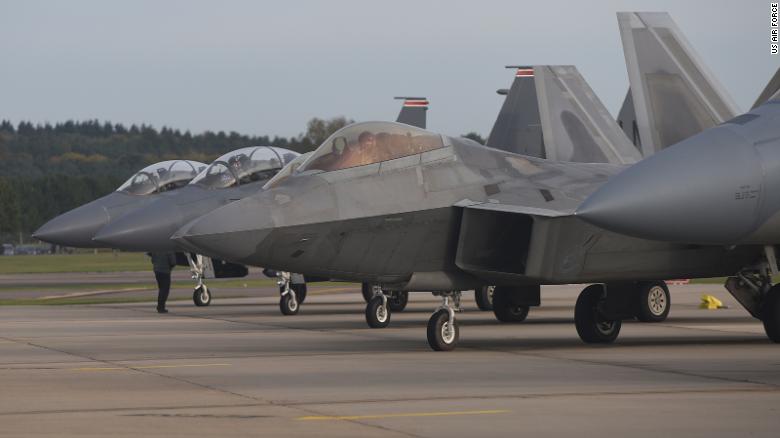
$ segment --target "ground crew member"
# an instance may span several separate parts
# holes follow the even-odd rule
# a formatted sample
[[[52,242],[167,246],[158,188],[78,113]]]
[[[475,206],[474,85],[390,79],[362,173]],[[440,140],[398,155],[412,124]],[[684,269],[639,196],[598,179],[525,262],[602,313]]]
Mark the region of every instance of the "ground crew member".
[[[176,263],[176,258],[175,253],[150,253],[150,255],[156,280],[158,287],[158,296],[157,313],[167,313],[166,304],[169,294],[171,282],[171,272]]]

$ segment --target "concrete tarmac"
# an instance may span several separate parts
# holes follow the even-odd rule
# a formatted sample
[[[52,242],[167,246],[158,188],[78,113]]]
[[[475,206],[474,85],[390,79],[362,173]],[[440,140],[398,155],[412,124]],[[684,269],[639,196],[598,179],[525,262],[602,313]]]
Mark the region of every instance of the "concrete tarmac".
[[[457,315],[461,325],[461,342],[457,351],[442,353],[430,351],[425,339],[425,323],[438,302],[428,294],[412,294],[407,312],[393,314],[390,328],[368,329],[364,320],[362,299],[355,287],[313,286],[298,316],[281,316],[273,290],[252,298],[216,299],[209,308],[197,308],[185,301],[171,303],[169,315],[157,315],[152,304],[0,307],[0,436],[274,436],[402,437],[611,436],[681,436],[692,437],[777,436],[780,431],[780,346],[767,341],[760,323],[753,319],[718,285],[673,286],[671,318],[660,324],[626,322],[616,344],[605,346],[584,345],[578,338],[573,325],[573,306],[580,286],[544,287],[542,308],[534,309],[523,324],[499,324],[490,313],[476,310],[471,294],[464,294],[465,312]],[[730,307],[712,311],[697,309],[701,293],[713,293]]]

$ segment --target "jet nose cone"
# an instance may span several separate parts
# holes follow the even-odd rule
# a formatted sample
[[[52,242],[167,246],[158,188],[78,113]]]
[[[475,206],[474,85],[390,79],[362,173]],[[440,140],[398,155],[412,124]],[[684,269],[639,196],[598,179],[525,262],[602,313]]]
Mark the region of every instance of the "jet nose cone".
[[[666,149],[644,160],[615,176],[589,197],[575,212],[578,217],[599,227],[622,234],[646,239],[690,243],[714,244],[733,243],[750,231],[755,222],[761,171],[759,161],[754,150],[729,131],[715,128]]]
[[[77,247],[100,247],[101,245],[92,240],[95,233],[109,221],[109,217],[104,208],[99,204],[91,203],[75,209],[58,216],[46,223],[33,233],[33,237],[40,240],[59,245]]]
[[[189,223],[176,232],[171,238],[179,245],[195,252],[209,256],[237,262],[252,261],[257,262],[256,258],[259,247],[270,233],[273,227],[266,208],[252,198],[246,198],[217,209]]]
[[[150,206],[124,216],[118,220],[112,222],[100,229],[94,237],[95,241],[113,248],[130,251],[166,252],[175,251],[177,248],[174,242],[170,240],[171,235],[176,231],[181,224],[181,216],[175,206],[168,207],[152,204]]]

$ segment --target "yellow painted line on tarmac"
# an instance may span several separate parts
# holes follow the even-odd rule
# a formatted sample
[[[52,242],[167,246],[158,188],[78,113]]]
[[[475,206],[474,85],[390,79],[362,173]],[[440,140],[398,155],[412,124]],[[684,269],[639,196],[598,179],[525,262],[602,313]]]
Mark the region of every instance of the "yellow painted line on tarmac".
[[[231,364],[225,363],[214,363],[212,364],[190,364],[168,365],[131,366],[123,367],[89,367],[71,368],[70,371],[129,371],[133,370],[156,369],[181,368],[209,367],[226,366],[231,366]]]
[[[302,421],[323,421],[346,420],[384,419],[389,418],[418,417],[430,417],[453,416],[478,415],[483,415],[504,414],[512,411],[506,410],[474,410],[472,411],[454,411],[432,412],[393,413],[389,414],[360,415],[348,416],[310,416],[298,417],[297,420]]]

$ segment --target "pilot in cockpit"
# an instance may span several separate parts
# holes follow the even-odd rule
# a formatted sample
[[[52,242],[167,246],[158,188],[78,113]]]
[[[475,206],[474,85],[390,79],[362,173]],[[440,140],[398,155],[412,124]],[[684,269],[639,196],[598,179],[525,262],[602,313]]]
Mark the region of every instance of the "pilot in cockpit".
[[[359,166],[375,162],[373,155],[376,153],[376,139],[374,134],[368,131],[364,131],[359,135],[357,143],[348,144],[343,151],[341,159],[336,168],[341,169]]]

